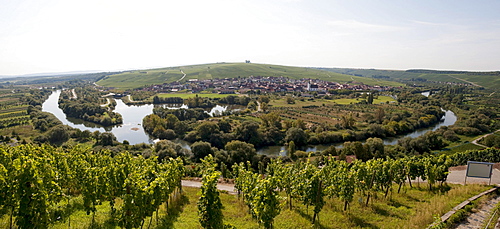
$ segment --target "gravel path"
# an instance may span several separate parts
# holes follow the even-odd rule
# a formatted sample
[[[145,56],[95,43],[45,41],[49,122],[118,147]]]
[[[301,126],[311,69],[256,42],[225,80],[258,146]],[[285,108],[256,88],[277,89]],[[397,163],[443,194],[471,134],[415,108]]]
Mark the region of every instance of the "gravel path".
[[[218,183],[217,185],[217,189],[221,190],[226,191],[230,194],[237,194],[234,189],[234,184],[224,184]],[[182,186],[189,187],[195,187],[199,188],[201,187],[201,183],[200,181],[182,180]]]

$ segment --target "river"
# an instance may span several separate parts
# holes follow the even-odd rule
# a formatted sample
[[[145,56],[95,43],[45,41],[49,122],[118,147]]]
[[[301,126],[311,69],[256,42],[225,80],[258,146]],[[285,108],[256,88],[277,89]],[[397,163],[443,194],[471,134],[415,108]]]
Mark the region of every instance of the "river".
[[[427,132],[436,130],[443,126],[448,126],[452,125],[457,121],[457,117],[452,111],[448,110],[444,110],[445,114],[439,123],[433,126],[419,129],[407,134],[396,136],[398,137],[387,138],[383,139],[384,145],[393,145],[397,144],[398,140],[406,137],[410,137],[415,138],[425,134]],[[287,146],[267,146],[256,150],[258,154],[266,155],[285,156],[287,155]],[[323,151],[332,145],[326,144],[328,145],[309,145],[300,149],[306,152],[312,152]],[[427,97],[431,95],[430,90],[426,92],[422,92],[421,94]],[[337,148],[341,148],[343,145],[343,143],[334,144]]]
[[[120,99],[116,100],[117,104],[114,111],[120,113],[123,118],[123,124],[109,127],[105,127],[89,122],[84,121],[80,119],[68,118],[58,106],[58,101],[61,91],[59,90],[53,92],[49,97],[42,105],[42,111],[53,113],[63,124],[83,130],[106,132],[110,132],[114,134],[119,142],[126,140],[131,144],[146,143],[154,143],[155,140],[145,132],[142,126],[142,119],[147,115],[152,114],[154,105],[150,104],[140,105],[127,105]],[[391,145],[395,145],[399,139],[406,137],[410,137],[414,138],[422,135],[431,130],[436,130],[442,126],[448,126],[452,125],[457,121],[457,117],[453,112],[448,110],[439,123],[431,127],[417,130],[410,133],[393,138],[388,138],[384,139],[384,144]],[[258,149],[257,154],[274,155],[278,155],[285,156],[287,152],[286,146],[269,146]],[[237,110],[240,107],[217,106],[206,112],[211,115],[220,113],[229,109]],[[323,151],[331,145],[311,145],[301,149],[307,152]],[[189,108],[184,105],[164,106],[170,109]],[[176,142],[181,144],[185,148],[189,148],[189,143],[182,140],[176,140]],[[342,142],[335,145],[342,148]]]
[[[123,119],[123,123],[124,124],[106,127],[79,119],[72,118],[68,118],[58,106],[58,100],[62,91],[58,90],[52,93],[49,97],[42,105],[42,111],[52,113],[64,124],[83,131],[88,130],[92,132],[96,131],[113,133],[119,142],[126,140],[132,145],[140,143],[152,143],[156,140],[148,135],[144,130],[142,126],[142,119],[147,115],[152,114],[155,105],[150,104],[138,105],[127,105],[120,99],[116,99],[117,104],[114,111],[121,114]],[[219,114],[229,109],[232,110],[236,110],[240,108],[236,106],[223,106],[217,105],[206,112],[212,116],[215,114]],[[189,108],[185,105],[180,104],[176,105],[162,105],[169,109]]]

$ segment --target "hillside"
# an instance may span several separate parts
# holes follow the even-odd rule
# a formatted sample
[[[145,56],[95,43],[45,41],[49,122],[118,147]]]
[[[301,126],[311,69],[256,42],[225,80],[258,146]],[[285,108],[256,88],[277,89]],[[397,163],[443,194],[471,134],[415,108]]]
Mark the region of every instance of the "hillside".
[[[141,87],[145,85],[160,84],[178,81],[186,81],[190,79],[196,79],[201,80],[219,78],[229,78],[255,76],[283,76],[295,79],[308,78],[313,78],[342,83],[351,82],[352,81],[369,85],[394,86],[402,86],[398,83],[371,78],[354,76],[310,68],[263,64],[245,63],[217,63],[215,64],[210,64],[183,66],[145,70],[128,71],[108,76],[97,82],[98,85],[108,87],[114,87],[122,89],[131,89]]]
[[[457,71],[420,70],[387,70],[365,69],[332,68],[321,68],[321,70],[325,70],[337,73],[359,76],[384,80],[392,80],[396,81],[399,80],[422,79],[432,81],[462,83],[469,83],[478,85],[491,90],[500,90],[500,71],[492,72],[479,72]]]

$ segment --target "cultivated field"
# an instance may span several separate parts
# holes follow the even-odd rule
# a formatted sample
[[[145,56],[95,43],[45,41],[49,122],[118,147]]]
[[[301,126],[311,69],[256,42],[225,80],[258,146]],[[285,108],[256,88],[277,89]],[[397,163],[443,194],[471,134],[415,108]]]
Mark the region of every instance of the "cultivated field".
[[[122,89],[131,89],[147,85],[168,83],[176,81],[184,82],[190,79],[196,79],[201,80],[219,78],[219,79],[255,76],[272,76],[277,77],[282,76],[294,79],[309,78],[319,79],[342,83],[350,82],[361,83],[369,85],[392,86],[402,86],[402,84],[394,82],[347,75],[310,68],[262,64],[230,63],[218,63],[216,64],[195,65],[146,70],[129,71],[108,76],[97,82],[98,85],[108,87],[114,87]]]

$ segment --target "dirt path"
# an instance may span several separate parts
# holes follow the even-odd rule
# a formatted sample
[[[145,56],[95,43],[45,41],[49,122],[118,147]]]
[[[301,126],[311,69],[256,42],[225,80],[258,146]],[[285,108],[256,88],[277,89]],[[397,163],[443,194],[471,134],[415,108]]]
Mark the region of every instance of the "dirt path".
[[[75,89],[72,89],[71,91],[73,96],[72,97],[71,99],[75,99],[76,100],[77,99],[77,95],[75,91]]]
[[[183,75],[179,80],[176,81],[178,82],[182,80],[186,77],[186,74],[182,71],[184,70],[180,70]]]
[[[460,80],[470,84],[477,87],[483,87],[477,84],[464,79],[458,78],[454,76],[448,75],[449,76],[458,80]]]
[[[107,103],[106,104],[102,104],[101,107],[105,107],[109,105],[111,102],[112,101],[108,98],[105,99],[107,99]]]
[[[495,131],[482,136],[472,141],[471,143],[485,148],[489,148],[487,146],[480,144],[477,142],[484,138],[490,135],[500,131],[500,129]]]

